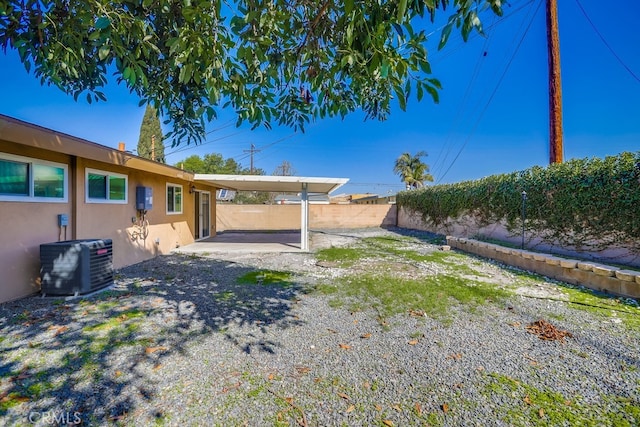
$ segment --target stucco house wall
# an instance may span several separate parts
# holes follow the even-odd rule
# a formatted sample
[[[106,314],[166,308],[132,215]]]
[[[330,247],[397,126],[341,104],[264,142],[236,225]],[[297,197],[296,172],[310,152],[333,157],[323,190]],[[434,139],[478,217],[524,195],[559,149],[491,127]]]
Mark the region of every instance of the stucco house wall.
[[[74,239],[112,239],[114,268],[118,268],[136,263],[168,252],[175,247],[192,243],[196,234],[196,190],[210,192],[210,235],[215,235],[215,188],[204,183],[193,183],[193,175],[176,168],[154,162],[126,153],[0,115],[0,159],[53,162],[58,165],[65,165],[67,170],[66,188],[66,200],[47,201],[29,199],[19,200],[0,194],[0,302],[16,299],[39,291],[39,244]],[[127,178],[127,201],[96,203],[88,199],[86,190],[87,170],[119,174]],[[138,215],[135,204],[137,186],[152,187],[153,206],[146,216],[149,223],[148,232],[144,238],[132,222]],[[167,183],[182,188],[182,213],[167,213]],[[67,214],[69,223],[66,229],[58,226],[58,214]]]

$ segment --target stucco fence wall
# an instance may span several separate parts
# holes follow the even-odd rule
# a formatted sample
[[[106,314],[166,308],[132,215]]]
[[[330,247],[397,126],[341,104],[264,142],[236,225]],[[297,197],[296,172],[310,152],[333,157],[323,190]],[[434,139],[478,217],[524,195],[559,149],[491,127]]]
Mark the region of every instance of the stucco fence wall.
[[[472,216],[468,215],[457,218],[450,218],[443,224],[436,226],[424,222],[420,213],[401,207],[398,213],[398,227],[428,231],[440,234],[468,238],[482,236],[483,238],[494,239],[520,245],[522,241],[521,230],[509,231],[504,221],[487,225],[480,222]],[[605,263],[622,264],[636,268],[640,267],[640,256],[622,242],[603,250],[594,251],[587,248],[579,248],[561,245],[557,242],[549,242],[535,235],[529,230],[525,230],[525,249]]]
[[[216,208],[216,232],[239,230],[255,231],[260,230],[287,230],[300,229],[301,221],[301,205],[242,205],[218,204]],[[338,229],[396,226],[396,205],[348,205],[326,204],[309,204],[309,228],[314,229]]]
[[[457,218],[451,218],[444,224],[437,226],[425,223],[422,219],[421,214],[412,210],[401,207],[398,210],[398,227],[427,231],[447,235],[448,244],[454,248],[497,260],[504,263],[570,283],[582,285],[593,289],[636,298],[640,298],[640,272],[604,265],[608,264],[624,264],[634,267],[640,267],[640,260],[637,255],[623,245],[596,252],[591,252],[544,242],[540,239],[525,232],[525,250],[513,249],[474,240],[473,237],[480,236],[521,245],[522,233],[510,232],[503,221],[488,225],[482,224],[472,216],[465,216]],[[551,254],[559,255],[566,258],[555,257]]]

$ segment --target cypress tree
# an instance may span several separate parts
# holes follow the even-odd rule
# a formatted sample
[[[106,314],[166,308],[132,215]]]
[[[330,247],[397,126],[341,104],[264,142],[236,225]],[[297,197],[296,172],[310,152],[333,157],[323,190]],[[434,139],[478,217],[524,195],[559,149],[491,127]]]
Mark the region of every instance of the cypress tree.
[[[159,118],[156,109],[152,106],[147,104],[143,120],[140,129],[139,142],[138,140],[137,152],[139,156],[164,163],[166,162],[164,152],[163,137]],[[154,159],[152,159],[152,139],[155,135],[154,151],[153,155]]]

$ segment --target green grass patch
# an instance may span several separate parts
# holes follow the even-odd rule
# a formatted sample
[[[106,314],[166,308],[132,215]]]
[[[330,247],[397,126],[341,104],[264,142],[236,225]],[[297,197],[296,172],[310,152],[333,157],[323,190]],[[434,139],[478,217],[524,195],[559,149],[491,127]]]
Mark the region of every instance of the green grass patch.
[[[569,298],[572,308],[587,311],[598,316],[610,319],[618,318],[628,328],[633,330],[640,331],[640,307],[623,298],[609,296],[596,293],[589,289],[576,288],[571,286],[563,286],[563,291]]]
[[[320,292],[331,295],[330,305],[335,306],[346,303],[352,306],[356,304],[365,309],[375,309],[382,318],[413,310],[421,310],[433,318],[446,319],[450,308],[453,304],[461,304],[472,308],[490,301],[500,301],[511,293],[493,286],[446,275],[431,276],[420,279],[411,279],[401,278],[389,275],[364,275],[344,277],[338,280],[335,285],[324,285],[320,287]]]
[[[279,285],[287,287],[293,285],[293,281],[290,281],[292,274],[291,272],[287,272],[271,270],[259,270],[255,271],[252,271],[237,278],[237,282],[241,284]]]
[[[547,389],[542,390],[501,374],[492,373],[488,375],[491,381],[486,387],[485,394],[494,394],[512,398],[513,404],[506,403],[501,409],[505,410],[501,417],[508,425],[519,426],[576,425],[587,426],[612,425],[619,426],[631,426],[640,424],[640,404],[630,399],[624,399],[617,397],[603,397],[607,404],[586,404],[580,396],[565,396],[560,393]]]
[[[368,255],[362,248],[346,247],[333,247],[320,250],[315,254],[318,261],[327,262],[336,262],[346,267],[353,265],[356,262],[364,258]]]
[[[214,294],[213,298],[217,301],[222,302],[228,302],[234,299],[235,295],[235,293],[231,291],[222,291],[224,292],[219,292],[215,294]]]
[[[15,392],[12,392],[0,400],[0,415],[4,415],[10,409],[21,404],[30,400],[28,397]]]
[[[112,309],[118,306],[120,304],[116,301],[104,301],[97,304],[96,309],[102,311],[107,311]]]
[[[118,314],[117,316],[111,318],[104,322],[99,323],[94,325],[85,326],[82,330],[88,332],[99,331],[107,331],[119,327],[122,323],[127,321],[133,319],[146,316],[144,312],[140,310],[130,310]]]

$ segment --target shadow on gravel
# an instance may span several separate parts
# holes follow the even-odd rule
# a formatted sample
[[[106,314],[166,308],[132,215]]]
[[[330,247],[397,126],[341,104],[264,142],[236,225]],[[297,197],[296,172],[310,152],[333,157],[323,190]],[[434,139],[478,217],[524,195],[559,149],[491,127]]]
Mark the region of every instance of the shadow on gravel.
[[[239,284],[237,278],[256,271],[233,263],[188,256],[172,255],[158,258],[123,269],[117,276],[115,288],[84,299],[73,300],[30,298],[0,305],[0,416],[6,425],[24,424],[63,425],[82,422],[84,426],[124,420],[127,415],[138,413],[140,401],[153,402],[155,390],[154,377],[162,373],[163,361],[174,354],[185,354],[188,343],[213,333],[223,333],[226,340],[246,352],[274,352],[279,343],[262,339],[260,335],[270,326],[287,327],[300,323],[290,312],[296,296],[304,290],[294,282],[263,284],[255,283]],[[158,409],[147,417],[161,419],[163,408]],[[238,332],[239,328],[250,324],[253,332]]]

